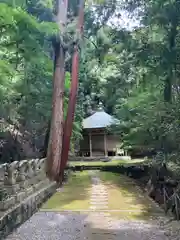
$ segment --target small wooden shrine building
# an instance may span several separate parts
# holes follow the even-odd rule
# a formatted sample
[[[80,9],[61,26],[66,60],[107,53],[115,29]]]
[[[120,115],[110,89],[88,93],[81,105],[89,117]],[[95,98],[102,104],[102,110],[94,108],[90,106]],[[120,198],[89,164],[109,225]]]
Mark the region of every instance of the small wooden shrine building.
[[[90,116],[83,120],[83,138],[80,143],[80,156],[91,157],[111,156],[115,156],[117,152],[117,149],[120,144],[120,137],[113,134],[108,131],[107,132],[107,128],[117,123],[119,121],[118,120],[111,116],[105,112],[104,112],[102,108],[101,108],[95,112]]]

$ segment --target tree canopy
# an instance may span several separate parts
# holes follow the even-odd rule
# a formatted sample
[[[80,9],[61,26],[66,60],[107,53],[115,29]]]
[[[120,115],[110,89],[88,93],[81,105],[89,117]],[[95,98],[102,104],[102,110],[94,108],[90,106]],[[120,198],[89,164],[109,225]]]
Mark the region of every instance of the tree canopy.
[[[89,115],[101,101],[107,113],[114,115],[121,121],[114,131],[118,132],[125,148],[137,149],[141,151],[153,150],[178,155],[179,151],[180,127],[180,93],[179,82],[180,68],[179,64],[180,46],[180,4],[178,0],[154,0],[150,1],[144,0],[132,0],[128,1],[117,0],[86,1],[85,10],[84,36],[81,45],[81,53],[79,73],[79,87],[72,141],[72,151],[77,148],[78,141],[81,137],[81,126],[82,118]],[[59,31],[54,19],[56,8],[53,0],[42,1],[38,0],[10,0],[6,1],[0,0],[0,7],[0,99],[0,119],[1,123],[0,134],[0,161],[10,161],[26,157],[41,156],[45,150],[49,131],[49,123],[51,115],[52,94],[53,54],[52,41]],[[68,13],[68,22],[65,39],[69,42],[75,33],[78,1],[69,0]],[[68,49],[68,55],[66,59],[66,72],[64,110],[66,114],[71,77],[71,65],[72,49]]]

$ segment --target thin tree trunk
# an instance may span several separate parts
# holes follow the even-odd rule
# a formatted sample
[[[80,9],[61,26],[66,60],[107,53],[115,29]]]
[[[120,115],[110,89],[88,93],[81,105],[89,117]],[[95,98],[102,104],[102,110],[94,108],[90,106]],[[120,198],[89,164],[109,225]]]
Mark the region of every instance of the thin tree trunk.
[[[67,115],[64,128],[63,141],[62,156],[61,161],[60,174],[59,176],[61,180],[67,163],[71,137],[75,111],[76,102],[76,98],[78,89],[78,77],[79,59],[79,55],[78,48],[77,44],[74,48],[74,51],[72,63],[72,75],[71,88],[69,98],[68,108]],[[84,0],[80,0],[79,9],[79,16],[77,28],[78,33],[80,36],[78,37],[81,37],[83,31],[84,11]]]
[[[164,92],[164,98],[165,102],[167,102],[171,103],[172,101],[172,86],[174,83],[175,78],[174,73],[175,68],[176,70],[176,40],[177,34],[178,18],[177,13],[173,13],[175,14],[172,16],[170,33],[169,34],[169,56],[170,64],[168,61],[169,66],[167,66],[168,68],[167,76],[165,81]]]

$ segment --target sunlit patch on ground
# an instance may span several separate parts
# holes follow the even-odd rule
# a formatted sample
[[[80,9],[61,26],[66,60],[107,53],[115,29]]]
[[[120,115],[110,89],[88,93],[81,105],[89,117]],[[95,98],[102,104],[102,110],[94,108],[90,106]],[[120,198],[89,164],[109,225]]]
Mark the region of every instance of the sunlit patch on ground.
[[[140,219],[144,220],[153,218],[162,214],[163,214],[163,211],[150,199],[143,192],[131,179],[123,175],[113,173],[105,172],[99,172],[99,177],[103,180],[103,184],[107,187],[108,197],[108,209],[111,216],[116,217],[120,219],[122,218],[125,219]]]

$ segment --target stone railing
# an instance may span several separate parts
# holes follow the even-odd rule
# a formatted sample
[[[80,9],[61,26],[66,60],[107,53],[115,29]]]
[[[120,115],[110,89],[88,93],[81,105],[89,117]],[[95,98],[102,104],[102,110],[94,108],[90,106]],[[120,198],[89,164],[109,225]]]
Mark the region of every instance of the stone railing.
[[[7,163],[0,165],[0,239],[5,236],[9,234],[12,230],[20,224],[25,221],[38,209],[41,204],[45,201],[55,192],[56,188],[56,182],[50,182],[45,173],[45,163],[46,159],[33,159],[31,160],[15,161],[9,164]]]

